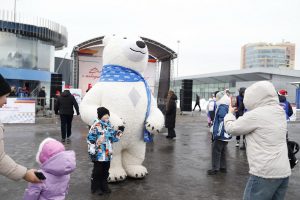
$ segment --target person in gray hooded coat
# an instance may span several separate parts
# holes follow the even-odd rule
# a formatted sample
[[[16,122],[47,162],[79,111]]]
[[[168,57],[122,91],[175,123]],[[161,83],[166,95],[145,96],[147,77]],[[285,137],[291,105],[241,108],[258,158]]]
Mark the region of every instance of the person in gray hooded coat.
[[[288,156],[288,152],[286,139],[287,125],[285,113],[279,104],[278,96],[272,83],[265,81],[261,81],[256,83],[255,83],[245,90],[244,104],[247,111],[244,115],[236,119],[233,113],[236,111],[236,108],[229,107],[229,112],[225,117],[224,122],[226,131],[233,135],[246,135],[247,156],[250,170],[250,176],[244,192],[244,200],[265,200],[269,199],[276,200],[283,200],[288,186],[289,178],[291,171]]]

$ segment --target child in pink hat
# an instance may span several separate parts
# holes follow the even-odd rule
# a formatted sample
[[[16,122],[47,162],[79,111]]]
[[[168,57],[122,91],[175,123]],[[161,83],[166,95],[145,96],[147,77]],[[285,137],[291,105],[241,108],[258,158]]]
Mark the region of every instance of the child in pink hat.
[[[38,152],[36,156],[36,161],[40,164],[40,168],[39,172],[42,172],[46,178],[42,183],[36,184],[29,184],[26,190],[24,195],[23,200],[44,200],[51,199],[60,200],[64,200],[68,192],[68,187],[70,179],[70,174],[75,170],[76,166],[75,151],[65,151],[64,145],[58,141],[51,138],[47,138],[40,144]]]

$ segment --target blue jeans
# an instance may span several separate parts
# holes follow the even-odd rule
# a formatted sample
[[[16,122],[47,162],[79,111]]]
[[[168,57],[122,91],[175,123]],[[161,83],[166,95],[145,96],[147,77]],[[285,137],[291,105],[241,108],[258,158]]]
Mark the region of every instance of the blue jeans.
[[[251,175],[248,180],[244,193],[244,195],[243,200],[283,200],[288,187],[289,177],[286,178],[270,179],[263,178],[252,175]]]

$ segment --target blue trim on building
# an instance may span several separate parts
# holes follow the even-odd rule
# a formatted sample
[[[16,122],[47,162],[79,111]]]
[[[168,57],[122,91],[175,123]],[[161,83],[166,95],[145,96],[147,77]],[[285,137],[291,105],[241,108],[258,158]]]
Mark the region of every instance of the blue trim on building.
[[[45,71],[36,70],[28,69],[9,68],[6,67],[0,67],[0,72],[3,76],[3,77],[7,79],[26,80],[30,80],[47,82],[51,82],[51,72]]]

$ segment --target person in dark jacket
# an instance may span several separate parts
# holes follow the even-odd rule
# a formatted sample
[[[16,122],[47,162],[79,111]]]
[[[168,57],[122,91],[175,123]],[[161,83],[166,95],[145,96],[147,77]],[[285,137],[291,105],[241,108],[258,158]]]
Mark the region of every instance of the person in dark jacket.
[[[199,112],[201,112],[200,99],[200,98],[196,93],[196,101],[193,111],[195,110],[198,105],[199,108]]]
[[[237,108],[236,117],[237,119],[242,116],[243,116],[243,115],[245,111],[245,107],[243,102],[245,90],[247,89],[245,87],[241,87],[239,90],[239,95],[237,97]],[[240,136],[236,136],[236,147],[239,147],[240,143]],[[241,148],[239,149],[244,150],[245,150],[245,135],[243,135],[243,144]]]
[[[176,120],[176,116],[177,104],[176,106],[177,97],[173,91],[169,91],[168,94],[167,99],[166,112],[165,127],[168,128],[168,136],[167,134],[166,138],[172,139],[176,137],[176,134],[174,129],[175,127]]]
[[[43,86],[40,90],[38,94],[38,105],[42,106],[41,107],[41,109],[44,113],[44,109],[46,104],[46,98],[45,100],[46,96],[45,87]]]
[[[14,86],[11,87],[11,93],[10,91],[9,97],[16,97],[16,92],[17,94],[16,87]]]
[[[58,98],[55,105],[55,114],[59,114],[60,116],[61,122],[61,126],[62,142],[65,142],[67,136],[67,142],[71,141],[70,140],[72,123],[74,112],[73,107],[75,107],[78,116],[79,115],[80,115],[79,111],[79,107],[76,100],[69,90],[65,90]]]
[[[288,122],[289,121],[291,116],[293,115],[293,111],[292,107],[289,102],[288,102],[286,98],[287,94],[288,94],[286,90],[281,90],[279,91],[278,92],[279,99],[280,105],[284,110],[286,114],[286,118]]]

